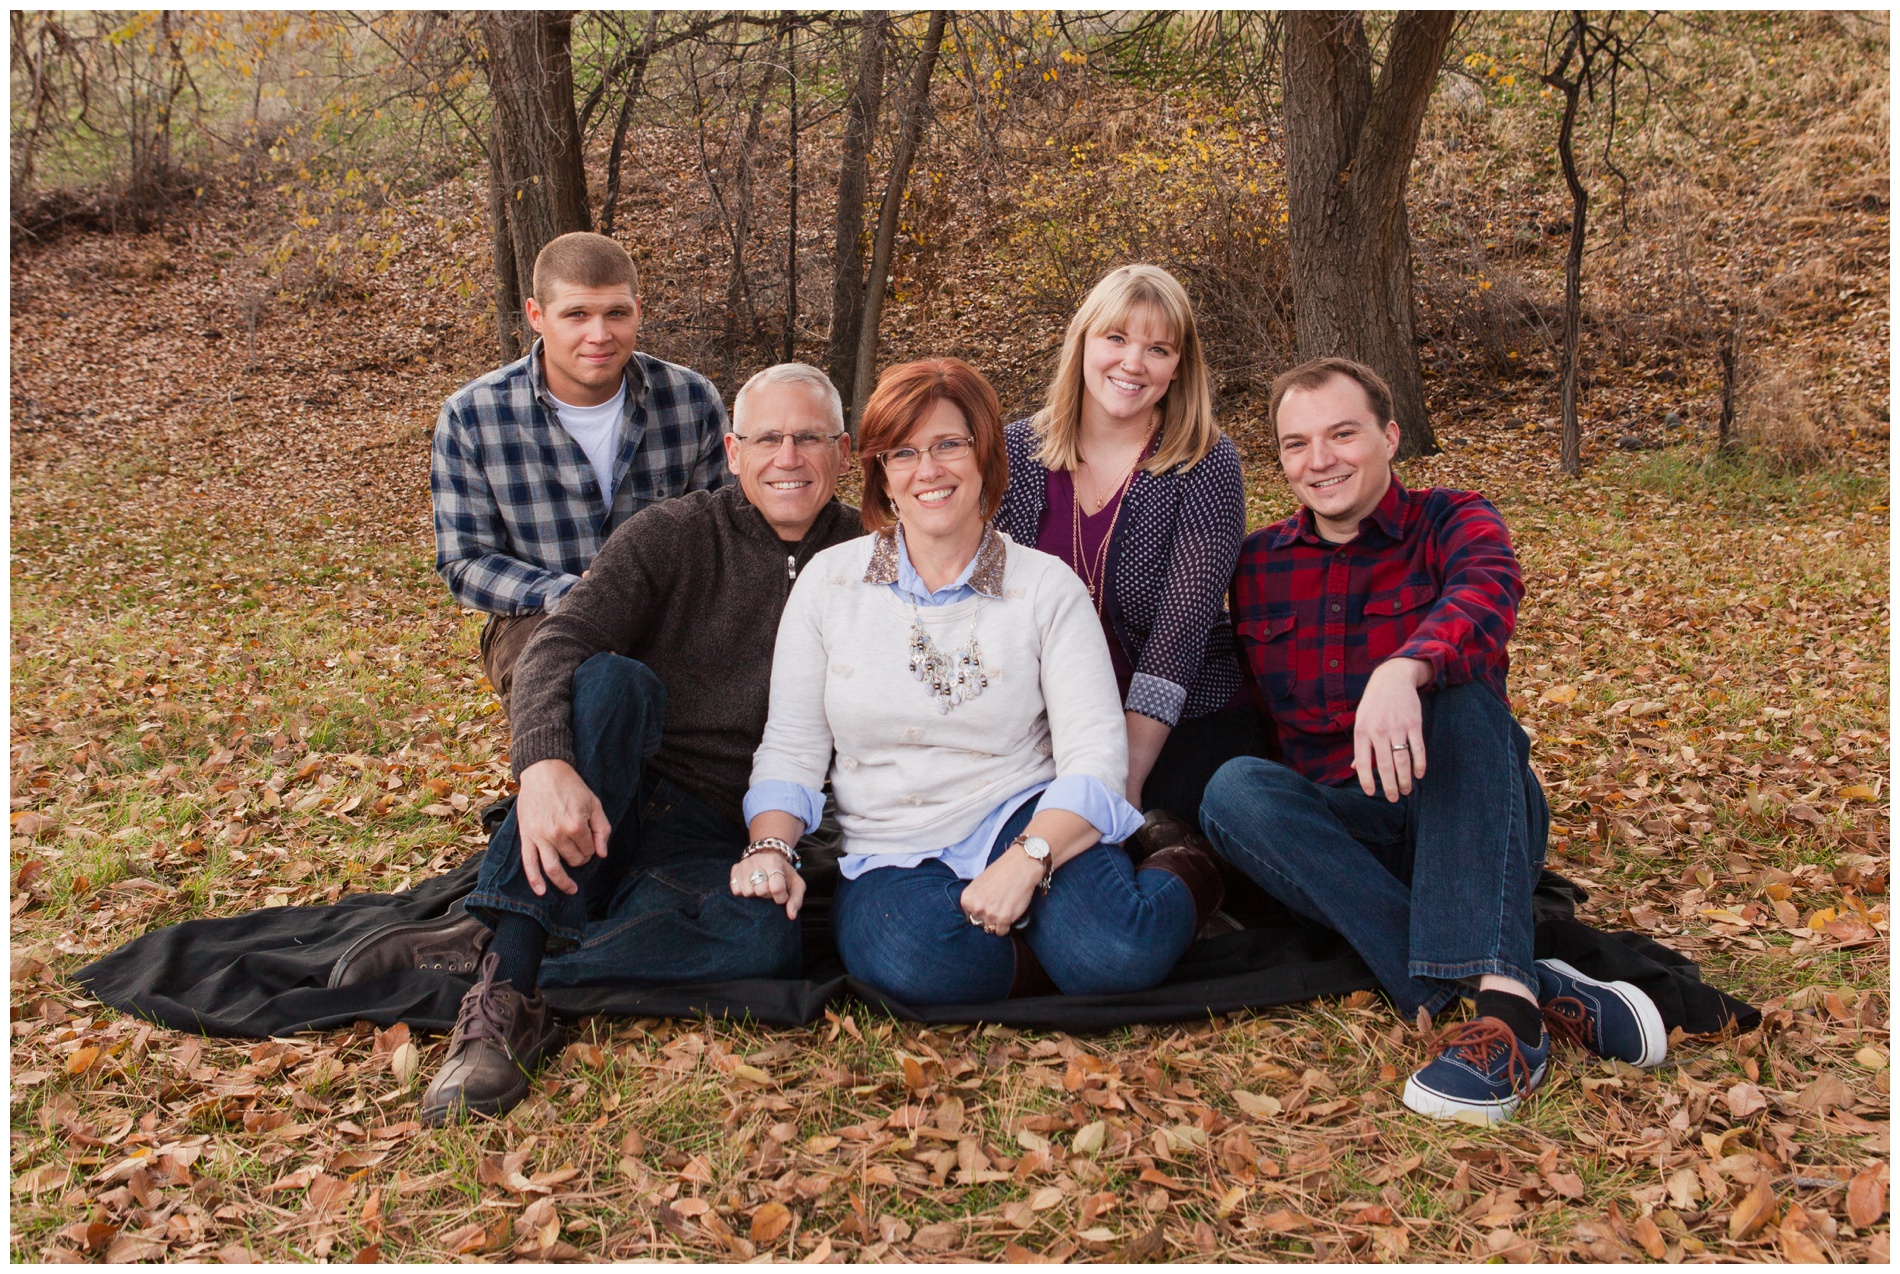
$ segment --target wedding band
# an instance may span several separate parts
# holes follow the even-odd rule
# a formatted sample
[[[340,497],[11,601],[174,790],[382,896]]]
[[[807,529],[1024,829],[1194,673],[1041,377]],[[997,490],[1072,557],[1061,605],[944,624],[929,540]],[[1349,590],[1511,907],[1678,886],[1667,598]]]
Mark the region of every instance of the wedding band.
[[[1409,751],[1409,744],[1394,744],[1391,748],[1392,752]]]
[[[761,885],[766,883],[768,879],[767,873],[756,870],[749,875],[748,879],[751,884],[757,885]]]
[[[982,921],[976,917],[973,916],[969,918],[970,922],[973,926],[982,927]]]

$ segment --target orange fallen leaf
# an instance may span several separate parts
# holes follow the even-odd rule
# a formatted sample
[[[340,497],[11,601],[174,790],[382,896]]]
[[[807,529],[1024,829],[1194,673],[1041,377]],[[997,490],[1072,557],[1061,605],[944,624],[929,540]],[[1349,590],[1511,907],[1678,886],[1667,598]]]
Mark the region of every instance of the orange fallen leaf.
[[[1847,1194],[1847,1212],[1850,1223],[1859,1231],[1876,1223],[1887,1210],[1887,1191],[1881,1168],[1874,1168],[1863,1171],[1851,1180]]]
[[[1777,1195],[1767,1181],[1759,1181],[1735,1208],[1729,1219],[1728,1234],[1731,1239],[1739,1240],[1748,1236],[1770,1219],[1776,1207]]]
[[[749,1236],[754,1243],[767,1244],[774,1242],[786,1231],[793,1219],[790,1211],[783,1203],[767,1202],[753,1216],[749,1232]]]
[[[84,1046],[68,1057],[66,1064],[67,1075],[76,1076],[82,1074],[91,1068],[101,1055],[101,1050],[95,1046]]]

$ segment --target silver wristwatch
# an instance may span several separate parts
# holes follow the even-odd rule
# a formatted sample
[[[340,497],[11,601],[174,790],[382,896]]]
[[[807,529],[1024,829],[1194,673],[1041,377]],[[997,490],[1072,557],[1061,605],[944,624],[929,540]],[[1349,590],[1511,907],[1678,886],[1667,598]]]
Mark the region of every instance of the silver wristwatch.
[[[1054,868],[1051,847],[1045,838],[1026,834],[1019,834],[1012,843],[1013,846],[1021,846],[1028,857],[1033,861],[1041,864],[1043,868],[1043,875],[1037,886],[1038,891],[1046,894],[1051,886]]]

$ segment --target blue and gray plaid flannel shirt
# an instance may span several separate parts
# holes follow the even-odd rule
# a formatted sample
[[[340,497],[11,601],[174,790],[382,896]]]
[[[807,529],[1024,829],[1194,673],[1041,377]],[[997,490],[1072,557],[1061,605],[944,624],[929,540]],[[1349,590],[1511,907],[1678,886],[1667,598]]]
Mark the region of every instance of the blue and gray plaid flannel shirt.
[[[727,428],[726,410],[710,381],[694,372],[636,351],[628,365],[624,423],[614,467],[612,509],[606,508],[594,470],[582,449],[561,426],[541,369],[539,340],[526,357],[471,382],[445,401],[434,432],[430,481],[434,505],[436,568],[459,603],[502,616],[546,611],[574,585],[612,531],[644,507],[690,491],[723,487],[730,479],[720,438]]]

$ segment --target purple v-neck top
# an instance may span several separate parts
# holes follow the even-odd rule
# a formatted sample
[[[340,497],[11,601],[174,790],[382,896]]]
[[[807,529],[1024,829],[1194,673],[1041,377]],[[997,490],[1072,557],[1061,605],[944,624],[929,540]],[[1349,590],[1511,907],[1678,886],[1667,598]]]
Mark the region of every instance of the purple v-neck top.
[[[1088,562],[1092,569],[1115,523],[1123,492],[1119,492],[1094,515],[1084,514],[1080,520],[1080,550],[1075,542],[1074,516],[1076,497],[1072,475],[1067,470],[1047,469],[1044,509],[1039,519],[1035,547],[1065,562],[1081,577],[1077,562]],[[1121,697],[1126,701],[1136,670],[1106,614],[1101,619]],[[1097,588],[1105,586],[1107,572],[1105,560]]]

